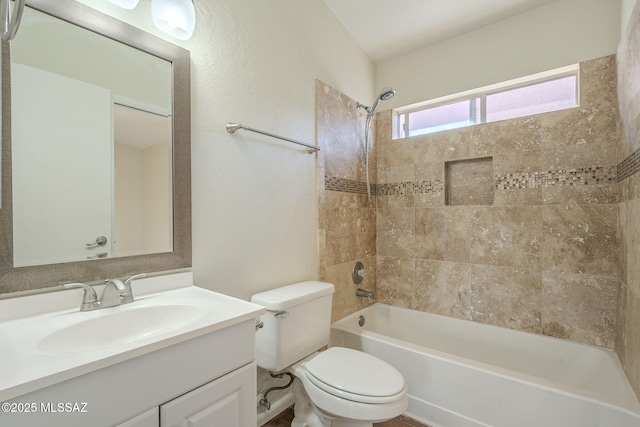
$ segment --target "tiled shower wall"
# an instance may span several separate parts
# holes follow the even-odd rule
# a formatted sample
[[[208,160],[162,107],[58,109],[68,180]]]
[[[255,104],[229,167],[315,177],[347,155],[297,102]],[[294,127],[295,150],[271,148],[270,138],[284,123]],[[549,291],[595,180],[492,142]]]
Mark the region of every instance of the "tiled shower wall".
[[[618,289],[617,268],[617,220],[618,186],[616,180],[617,111],[615,57],[609,56],[580,64],[580,107],[572,109],[398,140],[391,140],[391,111],[378,114],[376,139],[378,156],[377,197],[377,292],[379,301],[409,308],[608,347],[614,347]],[[478,171],[465,161],[449,171],[463,184],[450,190],[463,193],[455,206],[445,204],[445,162],[483,158]],[[482,204],[475,203],[473,196],[465,198],[465,194],[483,193]]]
[[[317,142],[320,149],[318,157],[319,255],[319,279],[336,285],[336,292],[333,297],[332,322],[360,309],[369,304],[368,300],[356,297],[355,292],[357,287],[352,280],[352,271],[356,261],[362,261],[365,267],[365,278],[359,286],[363,289],[375,292],[376,222],[375,199],[375,185],[372,186],[373,197],[369,203],[366,195],[364,146],[365,111],[356,109],[356,102],[322,82],[316,81]],[[371,182],[376,183],[376,171],[374,129],[372,125],[370,156]]]
[[[618,206],[618,223],[620,239],[620,264],[619,268],[620,288],[616,342],[616,350],[637,396],[640,396],[640,174],[640,97],[640,2],[635,8],[617,54],[618,70],[618,90],[620,114],[622,124],[618,146],[618,178],[620,190],[620,202]]]

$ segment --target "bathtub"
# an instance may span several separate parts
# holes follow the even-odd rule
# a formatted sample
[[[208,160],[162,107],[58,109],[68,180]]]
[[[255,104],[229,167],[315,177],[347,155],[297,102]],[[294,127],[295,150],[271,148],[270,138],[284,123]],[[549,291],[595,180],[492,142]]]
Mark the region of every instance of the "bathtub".
[[[409,404],[407,415],[436,427],[640,427],[640,407],[614,351],[554,338],[466,321],[377,303],[332,324],[330,345],[353,348],[375,355],[396,367],[403,375],[408,384]],[[358,326],[361,315],[365,325]]]

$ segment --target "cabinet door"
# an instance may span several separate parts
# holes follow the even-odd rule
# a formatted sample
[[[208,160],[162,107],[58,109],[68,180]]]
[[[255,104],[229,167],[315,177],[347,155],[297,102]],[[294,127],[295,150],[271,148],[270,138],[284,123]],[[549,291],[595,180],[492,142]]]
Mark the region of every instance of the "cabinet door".
[[[160,407],[160,427],[240,427],[255,426],[257,422],[255,400],[257,386],[256,381],[256,363],[252,363],[209,383],[165,404]]]
[[[159,427],[159,410],[157,407],[126,421],[123,423],[118,425],[117,427]]]

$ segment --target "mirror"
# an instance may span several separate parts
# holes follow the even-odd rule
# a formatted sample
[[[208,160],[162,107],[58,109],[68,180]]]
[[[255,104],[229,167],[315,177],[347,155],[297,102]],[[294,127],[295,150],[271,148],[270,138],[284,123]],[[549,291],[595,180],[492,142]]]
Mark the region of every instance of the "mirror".
[[[3,44],[3,83],[2,203],[0,211],[0,293],[30,290],[76,281],[88,282],[131,274],[189,267],[191,262],[190,157],[190,103],[189,52],[74,1],[30,0],[27,4],[21,29],[11,45]]]

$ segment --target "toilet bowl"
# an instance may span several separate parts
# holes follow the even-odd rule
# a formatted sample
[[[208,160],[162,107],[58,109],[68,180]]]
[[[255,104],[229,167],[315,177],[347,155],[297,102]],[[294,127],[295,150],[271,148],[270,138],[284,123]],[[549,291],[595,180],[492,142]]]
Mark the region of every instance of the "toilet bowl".
[[[404,379],[395,368],[383,361],[365,353],[346,348],[332,347],[292,366],[290,370],[299,380],[302,387],[294,393],[297,407],[293,427],[304,426],[319,427],[338,426],[370,426],[375,422],[382,422],[398,416],[407,409],[406,384]],[[320,423],[309,422],[309,417],[313,420],[319,417]]]
[[[291,427],[371,427],[373,422],[382,422],[398,416],[407,408],[406,383],[401,374],[392,366],[374,356],[352,349],[335,347],[319,352],[328,342],[330,328],[331,302],[334,286],[329,283],[310,281],[287,286],[254,295],[250,301],[264,306],[268,312],[260,317],[264,326],[256,334],[256,361],[259,366],[269,371],[278,372],[288,371],[296,377],[294,383],[295,417]]]

